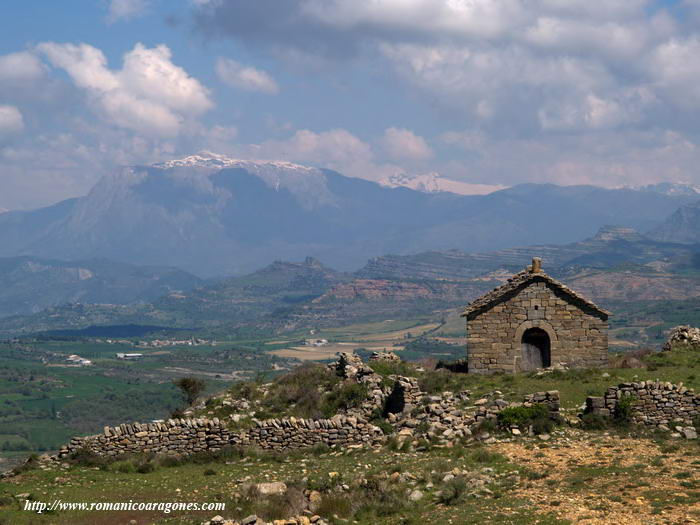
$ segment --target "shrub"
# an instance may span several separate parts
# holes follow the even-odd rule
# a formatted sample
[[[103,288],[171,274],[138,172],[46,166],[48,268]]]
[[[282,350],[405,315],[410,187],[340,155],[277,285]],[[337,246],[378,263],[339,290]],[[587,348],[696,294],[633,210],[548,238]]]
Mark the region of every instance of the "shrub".
[[[323,442],[319,442],[315,444],[310,448],[310,452],[314,455],[318,455],[323,454],[330,452],[331,449],[327,443]]]
[[[319,506],[316,511],[319,515],[328,516],[336,515],[342,518],[351,516],[352,512],[352,502],[349,496],[344,494],[331,493],[329,494],[323,495]]]
[[[235,383],[229,390],[233,397],[237,399],[244,399],[249,401],[253,400],[258,397],[259,393],[259,389],[260,383],[255,381],[245,381],[243,382]]]
[[[443,488],[441,488],[438,498],[438,502],[445,505],[453,505],[460,502],[465,494],[467,486],[465,480],[460,477],[455,477],[446,483]]]
[[[323,416],[323,393],[333,391],[340,379],[324,366],[310,363],[301,365],[289,373],[279,377],[272,383],[269,393],[262,401],[262,407],[256,417],[261,418],[285,415],[293,415],[308,418],[317,418]]]
[[[637,399],[633,396],[627,395],[619,399],[616,406],[615,410],[614,417],[617,423],[628,424],[632,422],[632,416]]]
[[[140,464],[135,468],[137,472],[142,474],[154,472],[156,469],[156,465],[151,461],[147,461]]]
[[[118,461],[110,465],[110,469],[121,473],[134,473],[136,470],[134,463],[130,461]]]
[[[380,418],[370,418],[370,423],[376,426],[381,429],[384,435],[390,435],[394,433],[394,428],[386,419]]]
[[[609,426],[609,419],[599,414],[593,413],[586,413],[581,418],[581,427],[586,430],[603,430]]]
[[[487,419],[482,419],[476,427],[475,430],[477,433],[484,432],[492,432],[497,429],[497,425],[495,420],[491,418],[485,418]]]
[[[340,410],[345,410],[359,407],[368,397],[368,389],[364,384],[352,383],[342,384],[338,389],[331,392],[327,395],[323,404],[322,412],[325,417],[330,417],[334,415]]]
[[[266,496],[261,495],[253,486],[237,501],[238,509],[243,515],[254,513],[266,521],[284,518],[290,516],[302,514],[305,504],[305,498],[302,490],[299,486],[291,485],[284,494],[278,494]]]
[[[83,447],[73,452],[69,457],[69,462],[75,465],[87,467],[101,467],[107,464],[107,460],[90,449]]]
[[[198,378],[192,377],[184,377],[173,381],[173,382],[181,391],[188,406],[192,405],[200,394],[204,391],[206,385],[204,381]]]
[[[38,467],[38,458],[37,454],[31,454],[24,463],[16,467],[11,471],[16,475],[25,472],[37,469]]]
[[[392,361],[378,360],[369,362],[368,366],[373,369],[376,373],[385,378],[391,375],[398,375],[408,377],[414,377],[418,374],[414,365],[405,361]]]
[[[439,369],[441,370],[428,371],[421,375],[419,379],[419,384],[421,389],[428,394],[435,394],[440,393],[446,390],[450,390],[450,386],[452,382],[452,373],[446,369]]]
[[[353,505],[356,509],[353,517],[358,521],[365,523],[373,523],[377,521],[372,518],[390,516],[404,511],[409,502],[399,484],[392,484],[389,480],[372,477],[365,481],[353,498]],[[391,469],[395,472],[399,470]]]
[[[204,476],[212,476],[217,474],[217,472],[215,470],[211,469],[206,469],[203,473]]]
[[[499,427],[509,429],[513,427],[524,428],[532,426],[533,432],[537,434],[548,433],[553,429],[555,423],[551,417],[549,407],[544,404],[535,404],[531,406],[506,407],[497,415]]]

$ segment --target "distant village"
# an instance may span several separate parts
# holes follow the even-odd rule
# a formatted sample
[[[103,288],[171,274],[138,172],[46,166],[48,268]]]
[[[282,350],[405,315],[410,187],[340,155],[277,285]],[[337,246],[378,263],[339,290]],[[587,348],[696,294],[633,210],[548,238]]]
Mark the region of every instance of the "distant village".
[[[94,341],[98,343],[115,344],[128,345],[141,348],[156,348],[172,346],[191,346],[214,345],[214,341],[195,337],[187,339],[155,339],[150,341],[144,340],[138,341],[134,341],[127,339],[97,339]]]

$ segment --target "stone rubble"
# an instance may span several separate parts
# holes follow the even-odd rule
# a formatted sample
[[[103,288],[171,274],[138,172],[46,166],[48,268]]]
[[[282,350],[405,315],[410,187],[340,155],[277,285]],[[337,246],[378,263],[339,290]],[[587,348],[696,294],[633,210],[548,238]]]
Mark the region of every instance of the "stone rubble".
[[[670,351],[675,344],[700,345],[700,328],[687,325],[680,325],[671,329],[669,336],[663,347],[663,351]]]
[[[410,440],[416,446],[422,438],[438,444],[449,446],[459,441],[478,439],[489,442],[495,439],[487,433],[480,430],[486,421],[496,421],[499,412],[507,407],[540,403],[548,405],[552,418],[559,419],[559,392],[537,392],[525,397],[522,404],[505,401],[501,392],[495,391],[471,403],[471,392],[444,392],[439,395],[426,395],[421,389],[417,378],[394,375],[389,376],[391,387],[355,354],[342,352],[329,368],[345,381],[355,382],[367,386],[367,399],[358,407],[342,411],[329,419],[277,418],[262,420],[252,419],[253,427],[238,431],[230,430],[228,422],[217,418],[186,417],[144,424],[134,423],[104,428],[103,434],[74,438],[62,448],[55,459],[61,461],[80,449],[86,448],[100,455],[114,457],[132,453],[150,453],[182,456],[203,451],[216,451],[226,446],[252,446],[265,450],[279,451],[312,447],[320,443],[336,448],[364,446],[376,447],[384,443],[387,437],[380,428],[371,423],[372,418],[381,413],[393,428],[400,443]],[[231,405],[246,411],[256,408],[253,404],[239,400],[229,400]]]

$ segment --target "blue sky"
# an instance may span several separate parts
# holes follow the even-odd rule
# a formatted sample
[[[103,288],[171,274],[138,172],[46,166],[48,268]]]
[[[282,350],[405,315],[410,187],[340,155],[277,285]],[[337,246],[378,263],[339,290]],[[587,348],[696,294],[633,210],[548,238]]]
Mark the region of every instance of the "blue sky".
[[[280,159],[334,169],[349,175],[379,181],[395,175],[411,177],[433,173],[462,183],[460,191],[479,191],[526,182],[620,186],[668,181],[700,184],[700,1],[586,0],[64,0],[60,2],[3,1],[0,30],[0,209],[28,209],[86,193],[99,177],[115,172],[119,166],[160,161],[205,149],[242,158]]]

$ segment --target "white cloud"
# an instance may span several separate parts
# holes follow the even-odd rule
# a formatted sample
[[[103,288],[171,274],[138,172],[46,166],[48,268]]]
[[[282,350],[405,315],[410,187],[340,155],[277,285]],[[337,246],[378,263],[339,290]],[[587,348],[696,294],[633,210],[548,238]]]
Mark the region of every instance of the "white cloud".
[[[65,70],[77,86],[87,92],[92,106],[107,123],[152,136],[174,137],[181,132],[186,119],[196,116],[213,107],[208,90],[198,81],[188,75],[186,71],[172,63],[170,50],[163,44],[150,49],[139,43],[132,50],[124,55],[124,64],[121,70],[113,71],[108,68],[106,58],[101,50],[86,44],[77,45],[48,42],[37,45],[37,49],[44,54],[54,66]]]
[[[687,109],[700,109],[700,36],[695,35],[689,38],[682,39],[678,38],[671,39],[656,48],[650,62],[650,73],[658,88],[669,95],[668,103]]]
[[[433,156],[433,152],[426,142],[424,138],[417,135],[411,131],[406,129],[400,129],[392,127],[385,130],[384,134],[381,141],[383,149],[389,157],[395,160],[409,160],[420,161],[429,159]]]
[[[274,158],[311,163],[338,169],[358,163],[363,164],[371,162],[374,155],[370,146],[348,131],[343,129],[336,129],[319,133],[307,130],[300,130],[287,140],[278,141],[274,140],[262,143],[258,148],[261,158]]]
[[[148,7],[150,2],[149,0],[111,0],[108,9],[107,21],[111,23],[121,20],[135,18],[144,14]]]
[[[0,56],[0,83],[27,84],[41,79],[45,73],[45,69],[43,65],[36,55],[32,53],[24,51]]]
[[[213,107],[208,90],[197,80],[189,76],[185,70],[173,63],[170,49],[163,44],[150,49],[139,43],[133,49],[124,56],[124,64],[122,69],[118,74],[118,79],[125,90],[141,98],[160,101],[169,108],[188,114],[198,115]]]
[[[264,71],[249,66],[245,66],[234,60],[227,58],[219,57],[216,64],[216,72],[220,80],[230,87],[241,89],[248,91],[259,92],[269,94],[278,94],[279,88],[273,77]]]
[[[16,107],[8,105],[0,105],[0,137],[20,132],[24,129],[24,122],[22,114]]]

